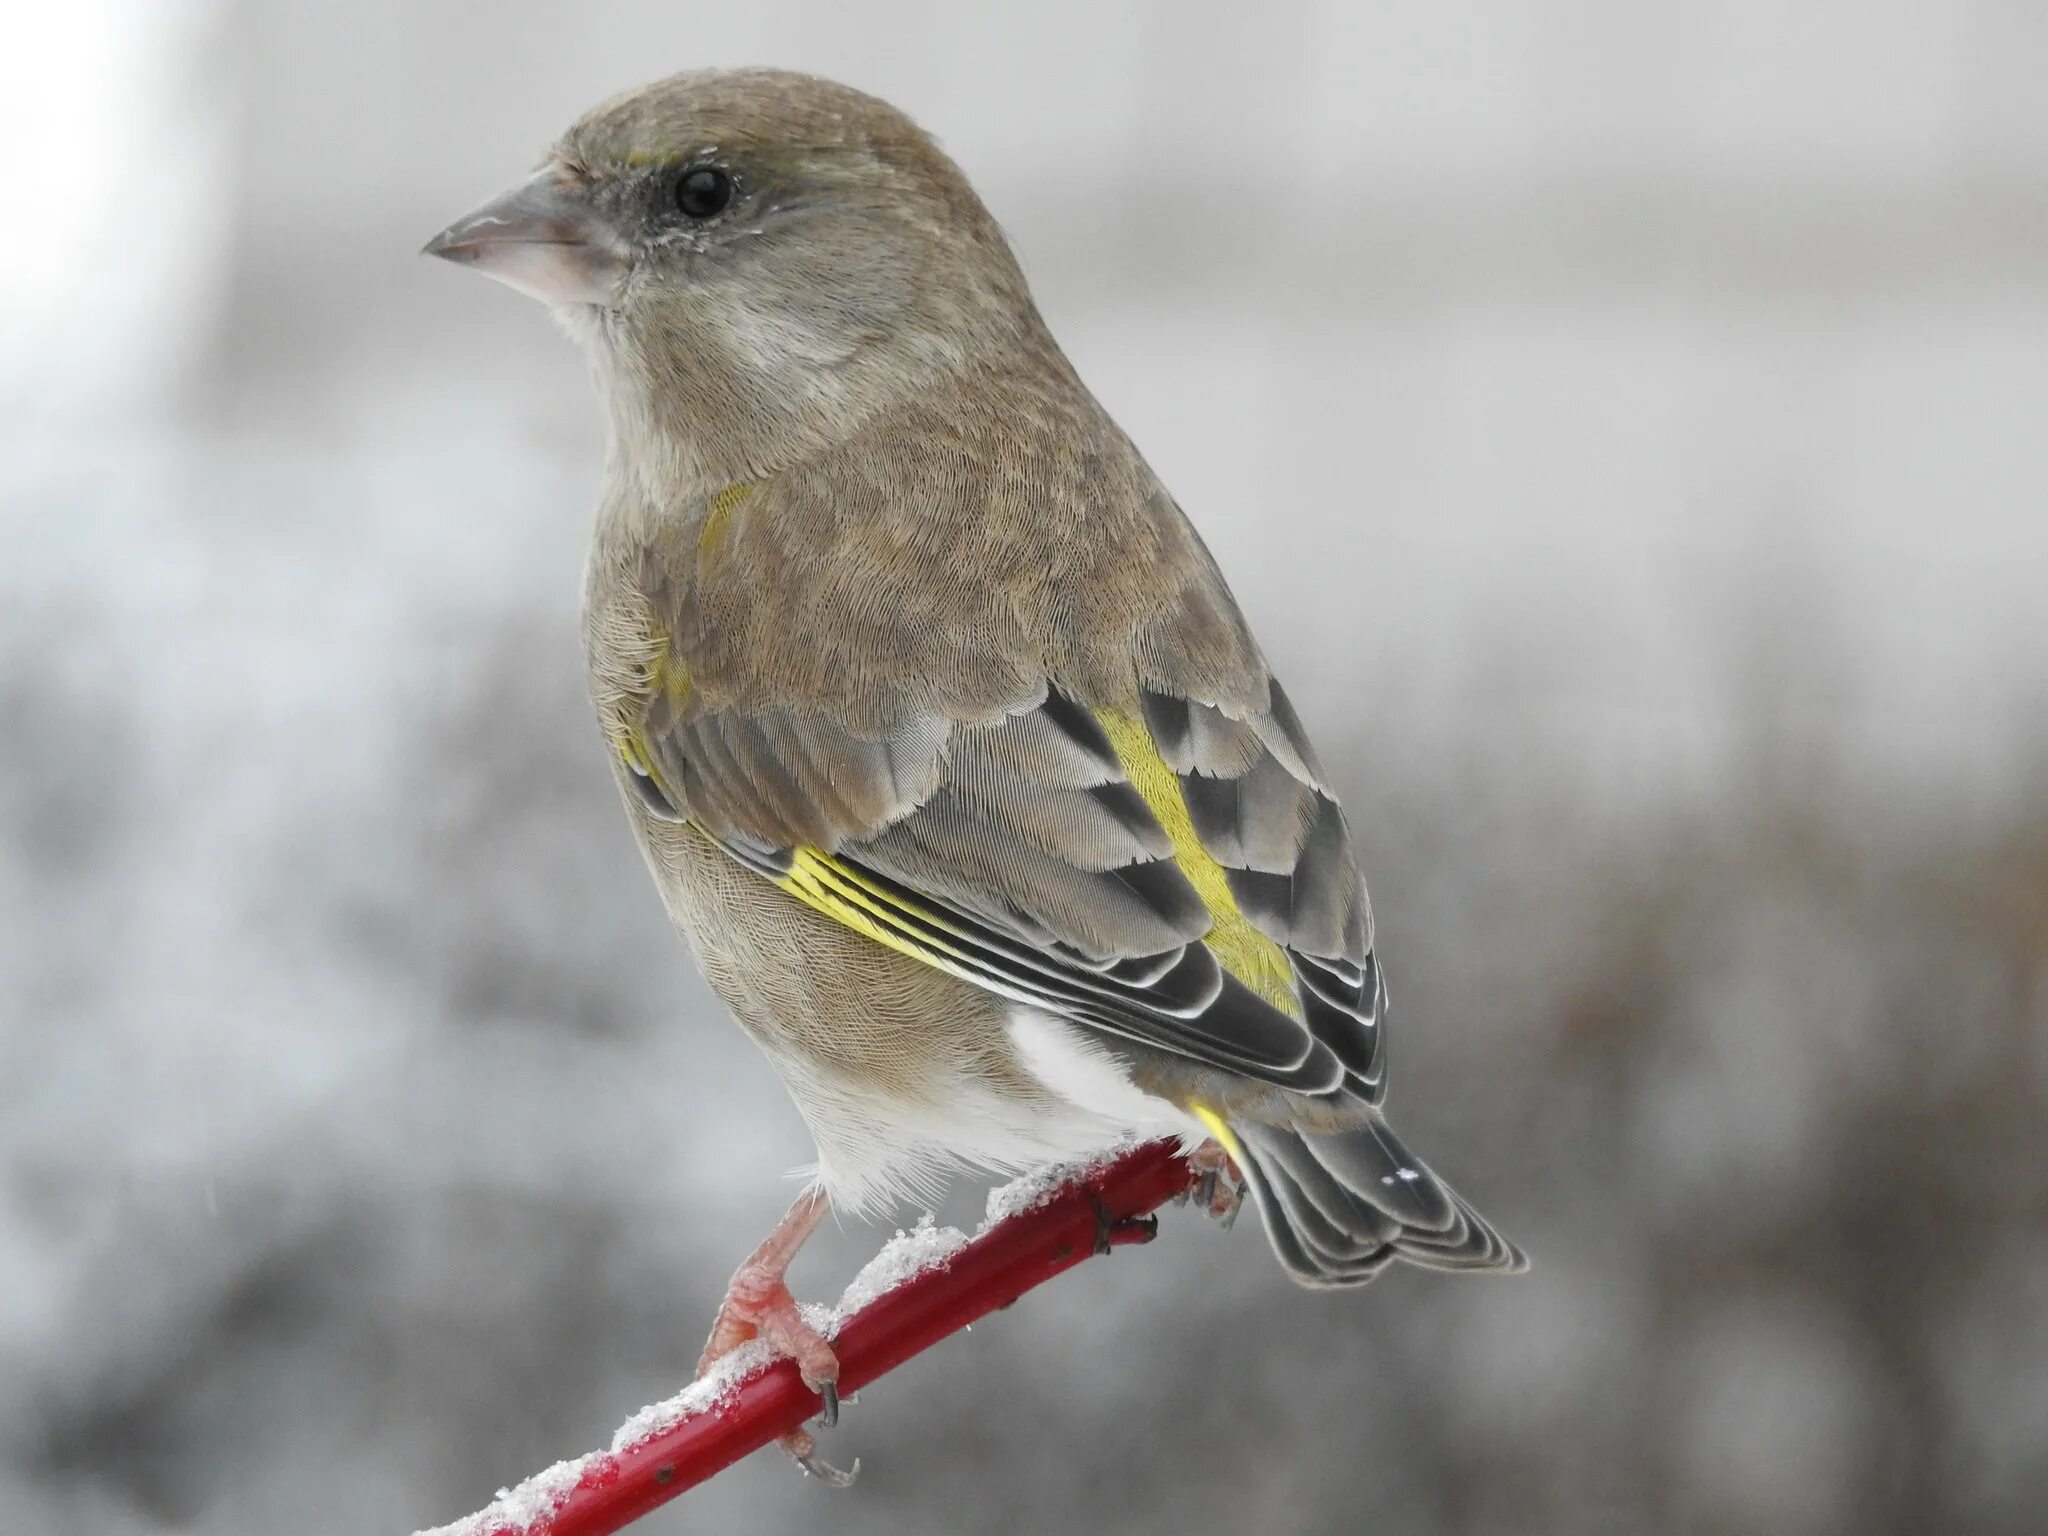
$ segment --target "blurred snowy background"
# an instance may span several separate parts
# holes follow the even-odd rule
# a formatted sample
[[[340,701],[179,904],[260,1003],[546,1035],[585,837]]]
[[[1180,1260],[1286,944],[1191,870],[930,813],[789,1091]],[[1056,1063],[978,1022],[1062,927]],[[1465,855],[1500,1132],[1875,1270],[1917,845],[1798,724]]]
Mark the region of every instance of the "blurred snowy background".
[[[2039,1532],[2048,1483],[2048,8],[2022,0],[1164,4],[797,3],[75,0],[13,7],[0,64],[0,120],[15,151],[0,295],[0,1528],[27,1536],[393,1532],[455,1516],[682,1381],[728,1269],[779,1211],[805,1140],[775,1081],[697,982],[630,845],[584,701],[575,607],[602,430],[582,364],[534,305],[414,254],[424,237],[516,176],[585,105],[675,67],[760,61],[827,72],[896,100],[941,135],[1011,231],[1057,333],[1213,543],[1354,808],[1393,980],[1400,1121],[1537,1259],[1513,1284],[1395,1275],[1357,1296],[1293,1291],[1249,1223],[1227,1237],[1183,1213],[1153,1249],[1090,1268],[866,1392],[827,1448],[867,1463],[859,1491],[835,1496],[761,1455],[647,1523],[646,1530],[890,1532]],[[799,1289],[829,1298],[885,1233],[854,1227],[805,1257]]]

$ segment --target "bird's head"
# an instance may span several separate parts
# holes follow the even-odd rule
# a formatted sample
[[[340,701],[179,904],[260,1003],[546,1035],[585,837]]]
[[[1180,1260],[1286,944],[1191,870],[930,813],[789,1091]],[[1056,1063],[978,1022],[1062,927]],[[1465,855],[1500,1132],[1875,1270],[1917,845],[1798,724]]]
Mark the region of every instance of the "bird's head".
[[[878,409],[1035,336],[1038,325],[1023,279],[999,230],[957,167],[907,117],[881,101],[829,81],[775,70],[683,73],[602,104],[572,126],[530,178],[434,237],[425,251],[474,268],[550,305],[593,352],[621,440],[643,440],[684,479],[726,482],[754,478],[851,434]]]

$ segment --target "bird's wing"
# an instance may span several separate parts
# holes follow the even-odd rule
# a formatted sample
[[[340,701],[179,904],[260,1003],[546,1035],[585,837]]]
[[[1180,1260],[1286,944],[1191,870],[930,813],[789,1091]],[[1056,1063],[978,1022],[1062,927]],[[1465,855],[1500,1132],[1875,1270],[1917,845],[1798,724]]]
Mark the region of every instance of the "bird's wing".
[[[1379,1098],[1384,1088],[1383,987],[1373,955],[1370,916],[1343,815],[1278,684],[1267,680],[1265,708],[1227,710],[1168,689],[1143,689],[1128,707],[1088,707],[1047,680],[1036,697],[977,719],[919,713],[882,730],[857,731],[819,711],[692,706],[689,690],[653,687],[642,723],[618,741],[630,782],[656,815],[693,824],[752,871],[857,932],[998,994],[1118,1036],[1301,1093]]]

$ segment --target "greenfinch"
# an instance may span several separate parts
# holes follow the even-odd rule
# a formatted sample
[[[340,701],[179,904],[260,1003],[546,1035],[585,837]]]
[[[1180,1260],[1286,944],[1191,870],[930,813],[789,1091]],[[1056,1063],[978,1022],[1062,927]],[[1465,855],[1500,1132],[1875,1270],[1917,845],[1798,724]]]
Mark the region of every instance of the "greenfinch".
[[[735,1280],[706,1356],[765,1334],[829,1397],[836,1363],[791,1302],[781,1271],[827,1204],[858,1213],[929,1195],[955,1169],[1018,1170],[1078,1158],[1133,1136],[1212,1141],[1247,1184],[1279,1262],[1304,1285],[1356,1286],[1398,1259],[1439,1270],[1513,1272],[1524,1257],[1398,1140],[1387,1123],[1386,990],[1353,843],[1330,781],[1210,554],[1166,488],[1083,384],[1043,323],[1004,235],[954,162],[898,110],[848,87],[790,72],[683,73],[598,106],[569,129],[531,178],[438,235],[426,248],[545,301],[589,353],[610,419],[609,444],[585,591],[585,637],[597,715],[626,808],[663,900],[707,978],[783,1077],[818,1150],[814,1184]]]

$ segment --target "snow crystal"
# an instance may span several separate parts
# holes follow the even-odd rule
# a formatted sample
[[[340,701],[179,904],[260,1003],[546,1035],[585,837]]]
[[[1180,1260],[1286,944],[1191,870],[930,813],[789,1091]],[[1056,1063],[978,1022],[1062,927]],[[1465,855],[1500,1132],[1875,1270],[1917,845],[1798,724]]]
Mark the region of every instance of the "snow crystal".
[[[806,1321],[828,1337],[834,1336],[847,1320],[876,1299],[950,1259],[968,1242],[967,1235],[954,1228],[937,1226],[931,1214],[925,1214],[911,1230],[899,1230],[856,1275],[833,1306],[808,1305],[803,1309]]]
[[[742,1381],[770,1365],[778,1356],[764,1339],[746,1341],[717,1360],[701,1375],[673,1396],[642,1408],[617,1428],[610,1447],[614,1453],[622,1452],[671,1428],[692,1415],[715,1408],[733,1394]]]
[[[1136,1142],[1125,1139],[1084,1160],[1046,1166],[991,1190],[988,1197],[981,1232],[986,1232],[1006,1219],[1038,1208],[1048,1203],[1069,1186],[1099,1173],[1127,1152]]]
[[[526,1532],[558,1510],[587,1471],[605,1459],[602,1453],[592,1453],[575,1459],[561,1461],[509,1489],[500,1489],[492,1504],[457,1521],[429,1530],[416,1532],[414,1536],[484,1536],[497,1532]]]

